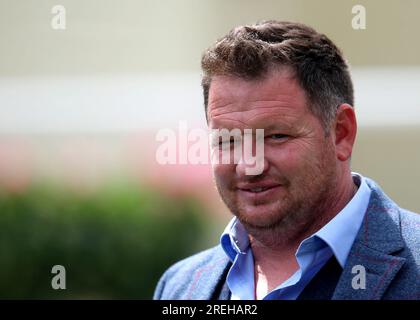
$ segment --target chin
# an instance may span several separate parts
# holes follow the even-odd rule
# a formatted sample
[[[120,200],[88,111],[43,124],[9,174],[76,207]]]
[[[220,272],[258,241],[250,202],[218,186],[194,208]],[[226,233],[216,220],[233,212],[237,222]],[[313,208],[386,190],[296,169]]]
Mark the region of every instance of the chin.
[[[237,216],[240,221],[244,224],[256,228],[260,228],[264,229],[273,227],[279,225],[283,219],[287,214],[282,210],[272,204],[265,204],[267,205],[250,206],[239,208]]]

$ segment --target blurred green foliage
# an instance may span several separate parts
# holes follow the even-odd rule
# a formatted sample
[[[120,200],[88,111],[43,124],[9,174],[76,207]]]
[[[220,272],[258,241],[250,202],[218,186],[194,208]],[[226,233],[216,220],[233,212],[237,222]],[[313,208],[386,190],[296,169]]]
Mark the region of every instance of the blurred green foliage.
[[[163,271],[176,261],[206,247],[205,235],[208,231],[205,210],[194,198],[182,197],[173,197],[136,185],[112,185],[90,194],[77,193],[55,186],[34,186],[20,194],[0,193],[0,298],[24,299],[28,298],[37,299],[98,299],[150,299],[157,282]],[[66,290],[52,290],[51,281],[54,276],[51,272],[53,265],[63,265],[66,269]]]

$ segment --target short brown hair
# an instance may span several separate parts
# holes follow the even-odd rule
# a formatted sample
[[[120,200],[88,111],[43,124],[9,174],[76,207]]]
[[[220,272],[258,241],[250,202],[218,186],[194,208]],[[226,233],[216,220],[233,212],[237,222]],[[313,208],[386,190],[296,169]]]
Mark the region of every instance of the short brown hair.
[[[207,118],[207,110],[209,90],[213,76],[222,75],[231,75],[251,80],[262,78],[271,68],[278,66],[288,66],[292,68],[300,85],[305,91],[310,103],[309,108],[320,120],[327,133],[336,113],[336,108],[343,103],[354,104],[353,87],[348,66],[341,52],[329,38],[310,27],[300,23],[274,21],[270,20],[251,25],[236,27],[203,53],[201,64],[203,71],[202,83],[205,108]]]

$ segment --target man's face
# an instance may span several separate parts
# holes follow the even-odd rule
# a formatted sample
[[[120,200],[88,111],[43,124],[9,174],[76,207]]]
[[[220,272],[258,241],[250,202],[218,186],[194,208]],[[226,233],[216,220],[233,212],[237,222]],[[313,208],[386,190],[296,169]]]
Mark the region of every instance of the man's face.
[[[333,135],[326,136],[320,121],[308,110],[308,103],[304,92],[288,70],[271,72],[262,80],[251,81],[229,76],[218,76],[213,78],[210,89],[208,108],[210,129],[252,129],[255,134],[255,129],[264,129],[264,171],[258,175],[246,175],[245,170],[246,165],[242,162],[235,164],[213,164],[213,171],[218,190],[223,200],[231,211],[250,229],[270,229],[283,225],[282,230],[291,229],[300,230],[312,222],[324,206],[332,201],[337,179],[337,162]]]

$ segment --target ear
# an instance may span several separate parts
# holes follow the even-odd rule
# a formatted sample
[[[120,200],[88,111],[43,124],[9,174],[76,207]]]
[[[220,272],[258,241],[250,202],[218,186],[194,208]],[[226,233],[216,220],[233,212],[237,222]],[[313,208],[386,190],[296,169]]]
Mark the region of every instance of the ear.
[[[341,161],[345,161],[349,159],[351,155],[357,131],[357,125],[356,118],[354,110],[352,106],[348,104],[341,104],[338,108],[336,114],[336,118],[334,124],[333,130],[335,134],[335,140],[336,152],[337,158]]]

